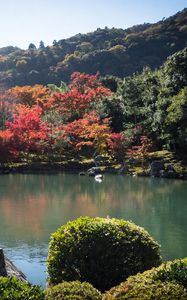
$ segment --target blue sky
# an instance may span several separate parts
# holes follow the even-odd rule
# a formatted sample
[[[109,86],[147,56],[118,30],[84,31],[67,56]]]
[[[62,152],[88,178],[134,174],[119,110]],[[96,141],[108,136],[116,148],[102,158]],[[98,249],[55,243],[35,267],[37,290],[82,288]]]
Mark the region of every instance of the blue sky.
[[[51,45],[54,39],[58,40],[69,37],[78,33],[86,33],[106,26],[110,27],[125,28],[146,22],[154,23],[160,20],[164,17],[170,16],[181,10],[187,6],[187,0],[0,0],[0,47],[11,45],[23,48],[27,48],[30,42],[38,46],[40,40],[44,41],[45,45]]]

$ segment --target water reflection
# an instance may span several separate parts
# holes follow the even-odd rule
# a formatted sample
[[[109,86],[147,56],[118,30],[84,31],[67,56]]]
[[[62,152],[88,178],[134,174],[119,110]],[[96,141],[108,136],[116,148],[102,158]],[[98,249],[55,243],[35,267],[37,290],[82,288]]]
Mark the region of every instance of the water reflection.
[[[60,174],[62,175],[10,175],[0,176],[0,237],[1,245],[6,249],[7,253],[13,261],[23,269],[31,281],[35,283],[39,282],[44,285],[45,279],[45,261],[50,234],[61,225],[82,215],[97,216],[107,216],[128,219],[145,228],[162,244],[162,254],[165,259],[185,256],[187,252],[186,230],[187,228],[187,206],[186,199],[187,185],[184,181],[114,176],[105,176],[101,185],[92,178]],[[39,271],[32,272],[34,266],[39,268]]]

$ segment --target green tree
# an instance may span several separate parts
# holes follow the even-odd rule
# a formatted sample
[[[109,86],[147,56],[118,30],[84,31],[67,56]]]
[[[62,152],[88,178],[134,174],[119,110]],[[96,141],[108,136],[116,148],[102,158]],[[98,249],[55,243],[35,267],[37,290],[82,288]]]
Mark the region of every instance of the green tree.
[[[175,96],[172,98],[172,102],[171,103],[167,109],[167,113],[168,113],[166,120],[166,131],[167,131],[169,135],[168,134],[169,141],[174,148],[181,148],[185,149],[187,145],[187,86],[186,86]]]
[[[30,43],[28,49],[31,50],[36,50],[36,46],[32,43]]]
[[[187,85],[187,48],[184,48],[184,49],[176,53],[167,59],[161,70],[162,70],[162,78],[163,86],[167,88],[169,90],[170,94],[170,95],[174,95],[178,93],[180,89]]]
[[[39,44],[39,48],[41,49],[45,49],[45,46],[43,41],[41,40]]]

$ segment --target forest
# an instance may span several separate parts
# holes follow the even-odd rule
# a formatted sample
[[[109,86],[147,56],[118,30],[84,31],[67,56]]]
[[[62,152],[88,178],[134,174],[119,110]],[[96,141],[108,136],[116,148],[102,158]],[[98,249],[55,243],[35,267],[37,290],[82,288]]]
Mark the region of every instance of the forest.
[[[12,87],[1,92],[0,99],[0,164],[24,162],[45,162],[66,161],[74,159],[81,161],[92,158],[94,154],[104,155],[112,162],[121,164],[125,161],[136,160],[143,169],[151,152],[166,151],[180,164],[181,169],[186,165],[187,119],[187,48],[184,49],[168,57],[162,66],[155,70],[145,67],[141,73],[136,73],[122,79],[112,76],[89,75],[85,73],[75,72],[71,75],[71,79],[69,85],[63,82],[59,85],[52,84],[44,85],[38,84]]]
[[[62,80],[69,84],[72,73],[79,72],[94,75],[99,71],[101,76],[112,75],[122,78],[132,75],[137,72],[141,73],[146,66],[152,69],[159,68],[169,56],[181,50],[187,46],[187,9],[184,10],[171,17],[162,20],[157,23],[153,24],[146,23],[126,29],[109,28],[105,27],[104,29],[98,28],[96,31],[85,34],[78,34],[70,38],[57,41],[53,40],[53,45],[49,46],[45,46],[43,41],[41,41],[38,48],[32,43],[29,44],[27,50],[23,50],[17,47],[9,46],[0,49],[0,85],[1,89],[17,86],[40,84],[45,85],[51,83],[59,85]]]

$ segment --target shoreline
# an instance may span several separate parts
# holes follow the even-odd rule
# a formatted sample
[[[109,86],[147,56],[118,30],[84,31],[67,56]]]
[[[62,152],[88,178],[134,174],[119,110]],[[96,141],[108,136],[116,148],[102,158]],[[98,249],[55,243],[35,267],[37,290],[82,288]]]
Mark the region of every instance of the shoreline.
[[[118,164],[111,166],[108,165],[96,167],[94,162],[84,163],[76,161],[67,163],[61,162],[57,162],[49,163],[51,162],[27,163],[14,163],[5,165],[0,167],[0,175],[15,174],[36,174],[34,175],[41,174],[53,174],[66,173],[89,176],[93,176],[99,173],[106,174],[118,175],[127,176],[148,177],[159,178],[172,179],[187,180],[187,172],[180,173],[176,172],[167,173],[163,176],[152,176],[148,170],[141,170],[140,172],[136,172],[133,170],[124,170],[123,167]],[[87,170],[93,169],[97,169],[95,168],[99,168],[100,172],[90,174]]]
[[[0,248],[0,276],[5,277],[9,277],[13,276],[17,277],[17,279],[23,282],[28,282],[26,277],[24,273],[14,265],[14,263],[4,255],[4,252],[2,248]]]

